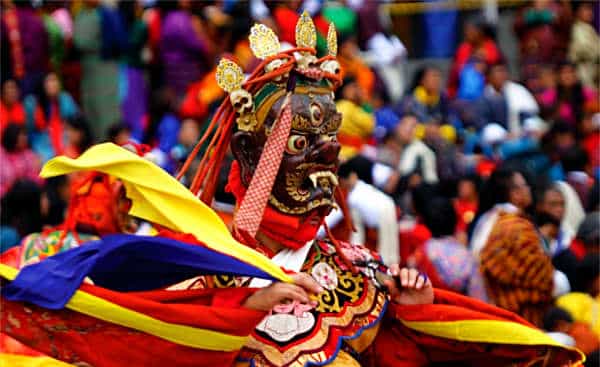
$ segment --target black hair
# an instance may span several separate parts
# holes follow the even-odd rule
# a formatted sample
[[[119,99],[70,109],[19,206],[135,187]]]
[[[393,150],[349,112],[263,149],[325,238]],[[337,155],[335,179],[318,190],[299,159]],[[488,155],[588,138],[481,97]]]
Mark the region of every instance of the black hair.
[[[371,185],[373,181],[372,174],[373,162],[367,158],[359,154],[340,165],[338,172],[339,177],[346,179],[350,176],[351,173],[356,173],[359,179]]]
[[[572,287],[573,292],[589,292],[589,289],[594,280],[600,275],[600,257],[596,254],[589,254],[578,264],[576,274],[576,279]]]
[[[179,5],[177,0],[161,0],[156,2],[156,6],[160,11],[161,17],[162,17],[166,16],[169,12],[174,11],[178,9]]]
[[[579,147],[573,146],[565,152],[563,154],[561,157],[561,163],[562,167],[565,172],[580,171],[584,171],[589,162],[589,158],[586,151]]]
[[[86,118],[83,115],[79,114],[66,120],[66,123],[74,129],[82,132],[83,136],[82,140],[77,148],[79,152],[82,152],[89,148],[94,142],[94,138]]]
[[[508,67],[508,65],[506,61],[502,58],[501,58],[495,62],[488,65],[487,66],[485,72],[486,76],[489,76],[493,69],[497,68],[498,67],[503,67],[507,69]]]
[[[48,97],[45,87],[46,79],[50,74],[54,74],[60,80],[59,75],[53,72],[50,72],[42,79],[36,85],[33,91],[33,93],[37,99],[37,103],[41,109],[47,122],[49,121],[51,116],[51,101]]]
[[[571,323],[573,322],[573,319],[569,312],[562,308],[558,307],[552,307],[547,311],[543,317],[543,326],[544,330],[549,331],[554,331],[559,321],[565,321]]]
[[[537,213],[535,216],[535,223],[537,227],[542,227],[542,226],[550,224],[556,226],[556,227],[560,227],[560,219],[557,218],[549,214],[545,213]]]
[[[107,134],[109,141],[114,142],[118,135],[123,132],[129,132],[132,130],[123,122],[115,124],[114,124],[108,127]]]
[[[67,203],[61,195],[60,191],[66,187],[67,191],[69,185],[66,174],[60,176],[52,177],[47,179],[43,190],[49,202],[49,209],[44,219],[44,224],[55,226],[63,222]]]
[[[453,235],[455,232],[457,220],[457,216],[451,201],[447,198],[443,197],[437,197],[430,200],[426,205],[424,219],[425,224],[435,238]]]
[[[440,72],[440,69],[433,65],[428,64],[421,66],[415,73],[411,82],[410,86],[411,87],[407,89],[407,93],[412,93],[414,90],[416,88],[421,84],[427,72],[430,71],[434,70]]]
[[[33,8],[33,5],[31,0],[13,0],[13,2],[16,7],[23,8]]]
[[[412,203],[415,211],[417,215],[424,217],[426,214],[426,210],[429,200],[433,197],[438,197],[439,191],[437,185],[424,183],[422,183],[416,187],[412,189],[411,193]]]
[[[558,101],[564,101],[568,102],[573,109],[576,120],[578,124],[582,121],[584,114],[585,97],[583,90],[583,85],[579,79],[572,87],[566,88],[559,83],[558,82],[556,88],[558,99],[557,97]],[[572,62],[568,61],[563,61],[557,64],[557,71],[559,71],[566,67],[570,67],[576,71],[576,66]]]
[[[1,143],[3,148],[8,152],[14,152],[16,149],[19,135],[25,133],[25,129],[24,126],[13,123],[9,123],[4,129],[2,135],[2,139]]]
[[[480,217],[481,215],[489,210],[497,204],[501,203],[508,202],[514,176],[519,172],[516,170],[500,167],[495,170],[484,184],[480,193],[479,206],[476,218]]]
[[[585,0],[572,0],[572,2],[571,4],[573,13],[576,13],[582,6],[587,5],[593,6],[594,5],[593,1]]]
[[[39,186],[31,181],[23,180],[15,182],[8,192],[2,198],[0,202],[0,220],[3,225],[13,226],[21,236],[41,231],[42,227],[41,210],[41,191]]]

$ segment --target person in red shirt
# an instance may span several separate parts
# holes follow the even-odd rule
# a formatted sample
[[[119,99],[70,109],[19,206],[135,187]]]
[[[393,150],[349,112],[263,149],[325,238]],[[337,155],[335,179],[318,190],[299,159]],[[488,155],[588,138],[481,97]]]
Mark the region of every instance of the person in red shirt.
[[[457,196],[454,200],[454,208],[457,216],[456,235],[459,242],[466,244],[467,242],[467,231],[469,226],[473,220],[477,211],[478,205],[478,192],[479,178],[473,175],[461,178],[457,185]]]
[[[465,24],[464,35],[464,40],[459,46],[456,52],[450,71],[448,82],[447,93],[449,97],[454,98],[457,91],[460,72],[469,59],[473,56],[477,56],[481,59],[488,65],[492,65],[497,63],[501,60],[502,56],[501,52],[492,36],[491,32],[485,24],[480,22],[473,22]]]
[[[20,92],[17,84],[14,80],[10,79],[3,82],[0,98],[0,130],[3,130],[10,122],[18,125],[24,125],[26,116],[24,109],[19,97]]]

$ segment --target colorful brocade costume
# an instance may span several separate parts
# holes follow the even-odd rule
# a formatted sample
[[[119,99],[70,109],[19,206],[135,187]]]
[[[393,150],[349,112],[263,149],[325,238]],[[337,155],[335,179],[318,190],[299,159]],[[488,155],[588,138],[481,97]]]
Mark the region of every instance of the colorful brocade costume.
[[[521,318],[507,311],[450,292],[435,290],[434,304],[401,305],[392,301],[377,277],[387,269],[378,256],[360,245],[345,244],[330,235],[323,241],[315,241],[316,233],[334,204],[346,209],[336,189],[339,146],[336,136],[342,118],[334,106],[333,91],[340,82],[335,29],[330,28],[328,39],[329,55],[319,59],[315,56],[316,31],[309,17],[303,13],[296,28],[296,49],[281,51],[276,35],[264,25],[254,25],[250,37],[251,50],[264,62],[244,81],[243,71],[230,60],[222,60],[217,69],[217,82],[230,96],[217,111],[207,131],[180,172],[180,177],[190,166],[200,146],[212,139],[189,189],[152,164],[111,144],[96,145],[75,160],[62,157],[50,161],[41,172],[46,177],[81,170],[95,170],[120,178],[133,204],[129,213],[165,228],[155,237],[112,235],[22,269],[20,273],[0,264],[0,276],[12,281],[3,287],[2,331],[35,348],[68,363],[83,362],[95,367],[130,366],[303,366],[316,365],[364,367],[395,366],[426,366],[432,362],[449,361],[470,365],[503,366],[507,365],[550,366],[578,365],[582,358],[579,352],[561,346]],[[244,300],[272,281],[291,282],[290,272],[308,272],[324,289],[313,305],[294,303],[280,304],[268,313],[245,308]],[[227,188],[237,198],[232,235],[211,208],[219,170],[230,145],[234,158]],[[280,243],[286,248],[273,254],[258,239],[262,236]],[[92,278],[94,285],[82,284],[84,277]]]

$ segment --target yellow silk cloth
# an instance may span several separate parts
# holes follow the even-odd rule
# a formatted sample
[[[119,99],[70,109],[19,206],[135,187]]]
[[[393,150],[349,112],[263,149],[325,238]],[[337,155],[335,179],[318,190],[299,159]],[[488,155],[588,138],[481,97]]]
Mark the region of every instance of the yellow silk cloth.
[[[49,357],[38,357],[8,354],[6,353],[0,353],[0,366],[5,367],[70,367],[74,367],[74,365],[65,363]]]
[[[79,171],[91,170],[105,173],[121,180],[126,188],[127,196],[132,202],[131,215],[150,221],[175,231],[194,235],[197,239],[209,248],[228,255],[261,269],[275,278],[285,282],[292,282],[291,278],[265,256],[240,243],[233,238],[227,227],[216,213],[173,177],[156,165],[123,148],[110,143],[104,143],[92,147],[75,160],[63,156],[55,158],[47,162],[39,175],[44,178],[57,176]]]

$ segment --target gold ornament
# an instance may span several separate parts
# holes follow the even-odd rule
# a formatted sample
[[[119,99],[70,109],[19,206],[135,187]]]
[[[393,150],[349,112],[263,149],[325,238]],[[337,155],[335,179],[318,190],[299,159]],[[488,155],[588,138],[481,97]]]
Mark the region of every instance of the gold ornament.
[[[244,79],[244,75],[242,69],[235,63],[227,59],[221,59],[217,67],[216,78],[218,84],[220,88],[229,93],[235,90],[241,89],[242,84]]]
[[[296,26],[295,33],[296,42],[296,46],[299,47],[315,48],[317,39],[316,30],[315,26],[307,11],[304,11],[300,17]]]
[[[337,35],[334,23],[332,21],[329,26],[327,37],[327,42],[328,52],[330,56],[334,56],[334,58],[337,54]]]
[[[275,55],[280,51],[280,43],[276,35],[273,30],[263,24],[256,24],[251,28],[249,37],[250,47],[253,53],[257,58],[262,59]]]

